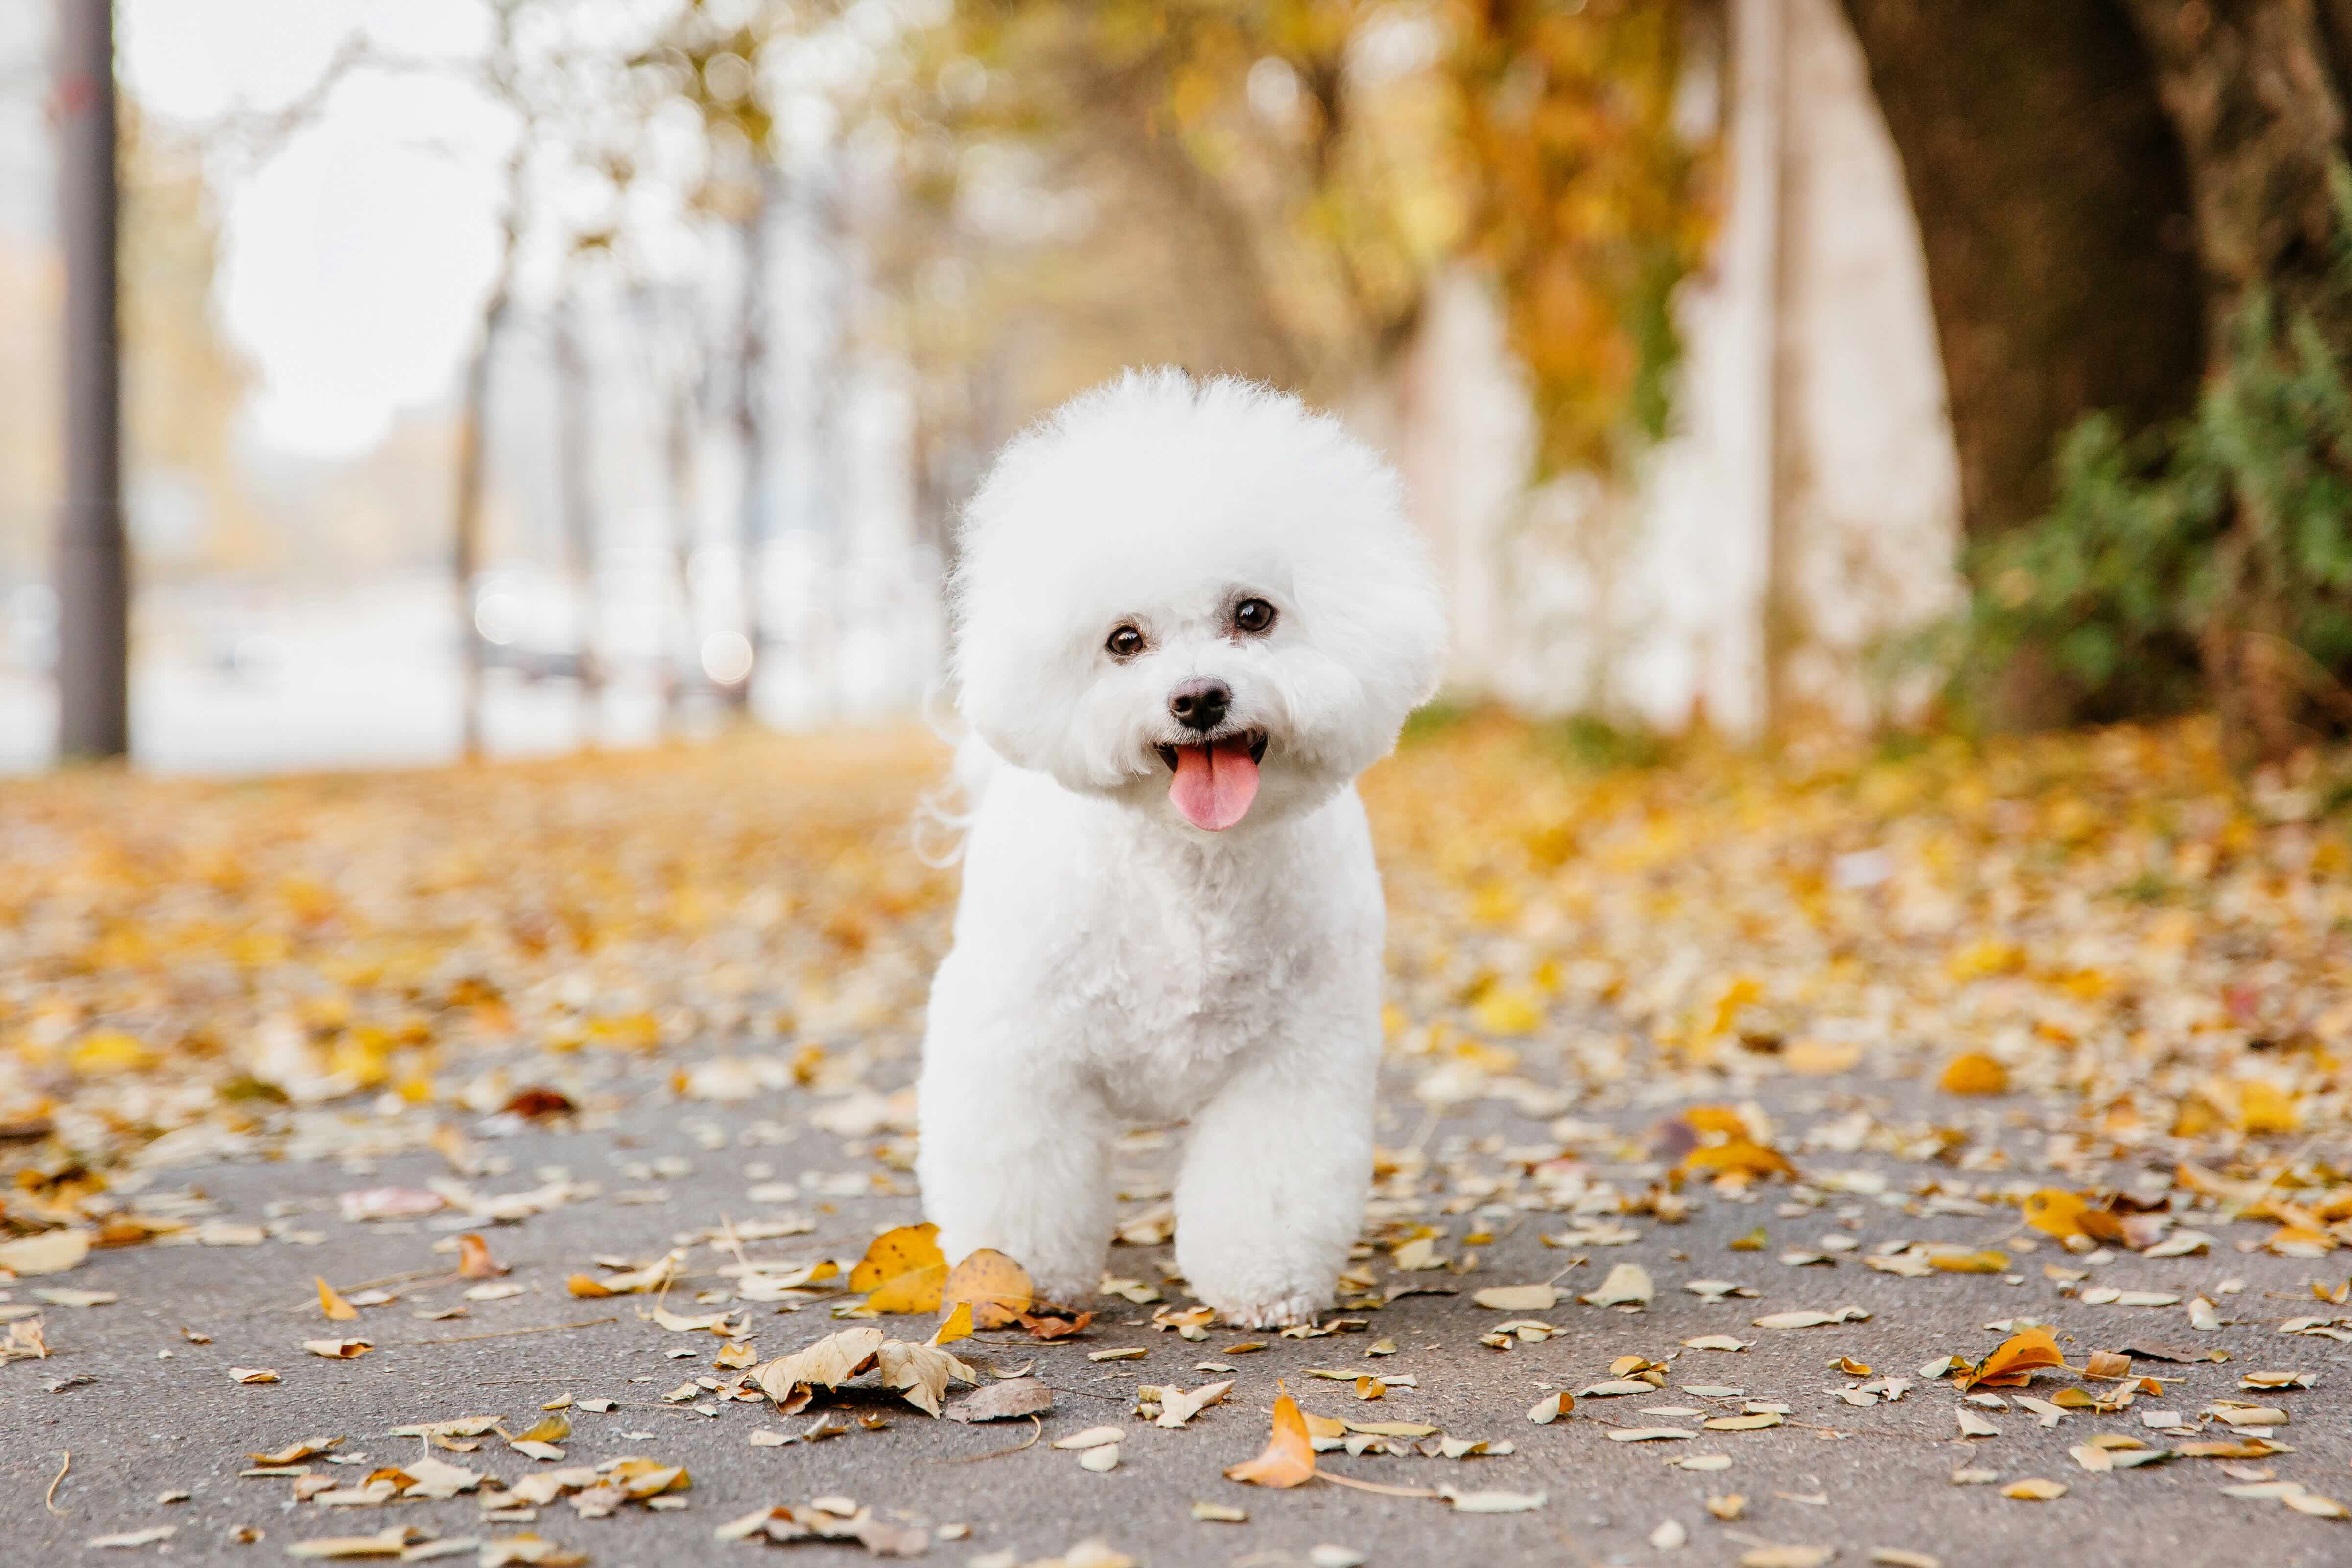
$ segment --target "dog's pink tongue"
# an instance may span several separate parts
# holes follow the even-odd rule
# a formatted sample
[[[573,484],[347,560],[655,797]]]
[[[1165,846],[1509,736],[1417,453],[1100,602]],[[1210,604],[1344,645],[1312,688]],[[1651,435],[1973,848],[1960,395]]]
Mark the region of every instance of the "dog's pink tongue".
[[[1249,810],[1257,789],[1260,774],[1245,737],[1208,744],[1177,747],[1178,765],[1169,791],[1172,801],[1192,825],[1207,831],[1223,831],[1239,822]]]

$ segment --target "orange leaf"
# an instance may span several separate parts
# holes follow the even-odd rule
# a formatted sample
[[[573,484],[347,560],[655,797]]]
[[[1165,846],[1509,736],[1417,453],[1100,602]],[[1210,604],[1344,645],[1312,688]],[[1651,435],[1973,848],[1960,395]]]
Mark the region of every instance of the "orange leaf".
[[[976,1326],[985,1329],[1002,1328],[1015,1323],[1034,1301],[1034,1286],[1026,1270],[1011,1257],[984,1248],[965,1258],[946,1278],[940,1299],[945,1302],[969,1302]]]
[[[592,1276],[583,1273],[574,1273],[567,1278],[566,1286],[569,1295],[577,1298],[596,1298],[610,1297],[615,1293]]]
[[[2026,1375],[2036,1369],[2061,1366],[2063,1360],[2053,1338],[2046,1329],[2032,1328],[2011,1336],[1975,1366],[1955,1379],[1955,1385],[1962,1390],[2000,1378],[2001,1386],[2024,1385]]]
[[[508,1273],[508,1269],[494,1260],[484,1239],[478,1233],[464,1233],[458,1239],[459,1265],[457,1270],[461,1277],[472,1279],[488,1279]]]
[[[1756,1177],[1780,1176],[1794,1180],[1796,1173],[1790,1162],[1775,1149],[1755,1143],[1742,1136],[1725,1143],[1695,1148],[1685,1155],[1682,1166],[1686,1172],[1724,1174],[1735,1172]]]
[[[1229,1479],[1275,1488],[1294,1488],[1314,1478],[1316,1471],[1315,1457],[1305,1416],[1277,1380],[1278,1396],[1273,1409],[1271,1433],[1267,1447],[1256,1458],[1227,1468],[1223,1473]]]
[[[849,1288],[869,1293],[866,1305],[881,1313],[924,1313],[940,1310],[942,1286],[948,1275],[946,1261],[936,1242],[937,1225],[926,1224],[896,1228],[877,1237],[850,1275]]]
[[[1943,1092],[1958,1095],[1996,1095],[2005,1093],[2009,1087],[2009,1076],[2005,1066],[1997,1060],[1981,1052],[1969,1052],[1952,1059],[1940,1076],[1938,1085]]]
[[[355,1321],[360,1315],[359,1312],[320,1276],[315,1278],[319,1301],[322,1312],[327,1318],[336,1321]]]

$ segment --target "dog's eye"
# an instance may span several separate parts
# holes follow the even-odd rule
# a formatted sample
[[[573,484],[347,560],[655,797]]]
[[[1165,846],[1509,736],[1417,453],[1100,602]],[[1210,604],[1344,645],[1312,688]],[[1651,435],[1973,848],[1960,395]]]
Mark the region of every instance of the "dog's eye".
[[[1124,659],[1131,658],[1143,651],[1145,644],[1143,634],[1133,625],[1122,625],[1113,630],[1105,645],[1107,650],[1114,658]]]
[[[1248,634],[1262,634],[1271,629],[1276,618],[1275,608],[1264,599],[1252,598],[1241,601],[1234,610],[1234,620],[1236,630]]]

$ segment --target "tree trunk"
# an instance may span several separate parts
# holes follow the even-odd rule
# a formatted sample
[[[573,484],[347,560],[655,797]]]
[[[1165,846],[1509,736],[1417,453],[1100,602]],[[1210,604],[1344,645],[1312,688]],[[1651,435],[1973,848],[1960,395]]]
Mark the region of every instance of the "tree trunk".
[[[2189,175],[2143,40],[2119,0],[1844,0],[1904,167],[1922,236],[1959,456],[1965,534],[1976,540],[2038,517],[2050,504],[2054,440],[2086,412],[2114,410],[2134,427],[2186,411],[2205,362],[2208,315],[2200,285]]]
[[[574,613],[574,632],[583,739],[592,745],[601,727],[601,700],[604,684],[600,632],[601,620],[596,570],[598,523],[595,498],[591,368],[582,347],[576,298],[568,291],[558,300],[551,324],[555,374],[557,492],[566,550],[566,567]]]
[[[121,757],[129,748],[128,671],[129,565],[121,493],[121,413],[117,261],[118,178],[112,0],[61,0],[57,12],[57,122],[59,225],[66,275],[63,320],[65,490],[56,541],[58,753],[65,760]]]
[[[2198,258],[2204,272],[2206,325],[2214,358],[2226,352],[2226,328],[2251,294],[2265,290],[2284,312],[2312,312],[2338,334],[2349,325],[2326,287],[2341,224],[2329,186],[2330,162],[2347,156],[2347,96],[2352,81],[2352,0],[2126,0],[2154,67],[2156,86],[2185,152]]]
[[[744,634],[753,654],[750,673],[725,691],[730,704],[746,709],[765,653],[763,561],[772,495],[768,442],[770,400],[768,385],[772,317],[767,301],[773,223],[781,178],[763,152],[756,178],[757,197],[740,225],[743,268],[738,329],[739,381],[734,412],[740,455],[739,526]]]

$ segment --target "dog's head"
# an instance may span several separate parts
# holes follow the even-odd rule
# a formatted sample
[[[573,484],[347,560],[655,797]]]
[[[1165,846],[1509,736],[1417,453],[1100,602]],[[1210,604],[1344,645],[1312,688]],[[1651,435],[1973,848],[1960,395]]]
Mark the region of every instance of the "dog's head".
[[[1443,613],[1422,542],[1403,515],[1397,476],[1367,447],[1297,400],[1241,381],[1134,371],[1076,400],[1007,446],[966,511],[955,591],[957,676],[961,711],[999,755],[1080,791],[1111,797],[1191,832],[1265,821],[1321,803],[1391,747],[1404,716],[1433,693],[1443,648]]]

